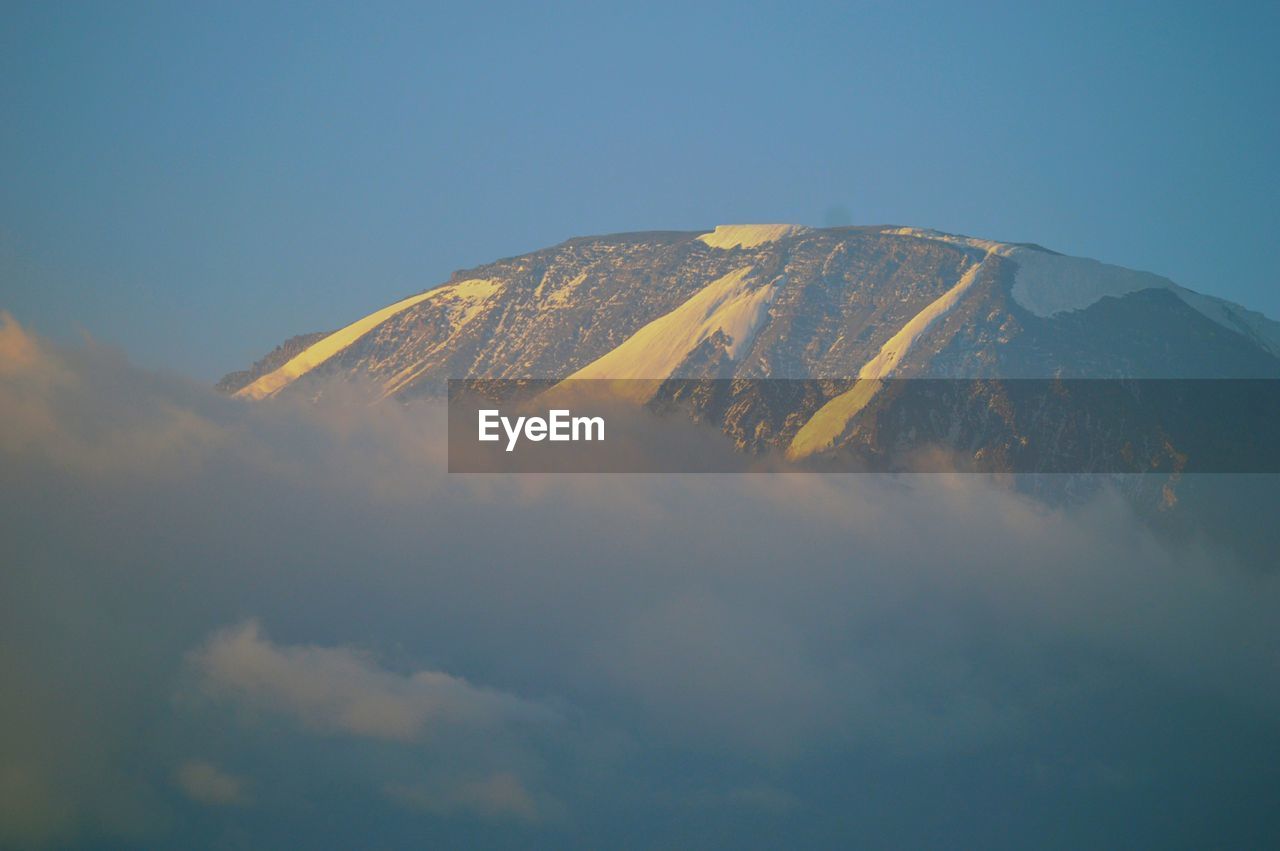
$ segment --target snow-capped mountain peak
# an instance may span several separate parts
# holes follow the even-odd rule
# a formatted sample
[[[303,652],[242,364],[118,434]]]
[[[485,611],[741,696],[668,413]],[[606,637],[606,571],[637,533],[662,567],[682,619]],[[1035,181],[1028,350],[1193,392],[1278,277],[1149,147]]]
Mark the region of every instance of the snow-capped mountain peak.
[[[800,458],[844,444],[871,412],[893,403],[881,391],[887,380],[901,378],[1280,378],[1280,324],[1223,300],[1186,289],[1160,276],[1059,254],[1034,246],[900,227],[807,228],[794,225],[723,225],[710,232],[653,232],[582,238],[459,273],[445,284],[405,298],[327,334],[303,337],[282,346],[247,372],[230,375],[221,386],[251,400],[287,393],[320,394],[334,378],[360,378],[393,400],[440,393],[447,378],[551,379],[598,378],[632,381],[632,395],[644,403],[656,397],[667,378],[794,378],[815,383],[799,395],[743,398],[717,407],[713,417],[744,446],[774,446]]]

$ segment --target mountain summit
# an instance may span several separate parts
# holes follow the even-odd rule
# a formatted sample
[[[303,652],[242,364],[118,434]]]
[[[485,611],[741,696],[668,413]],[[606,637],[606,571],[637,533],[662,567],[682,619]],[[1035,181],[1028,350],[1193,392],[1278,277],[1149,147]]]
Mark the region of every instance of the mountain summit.
[[[999,242],[910,227],[874,226],[819,229],[787,224],[721,225],[708,232],[642,232],[583,238],[454,274],[448,282],[388,305],[333,332],[293,338],[247,371],[227,376],[219,387],[249,400],[296,393],[318,395],[333,378],[371,381],[383,398],[402,399],[439,394],[447,379],[645,379],[652,402],[668,379],[788,379],[815,382],[816,390],[778,392],[766,400],[758,390],[728,390],[724,398],[692,400],[698,417],[715,421],[745,449],[776,448],[797,459],[849,443],[855,419],[886,405],[880,390],[886,379],[1280,378],[1280,324],[1233,303],[1191,291],[1161,276],[1059,254],[1036,245]]]
[[[446,378],[685,377],[820,378],[890,377],[1271,377],[1280,375],[1280,324],[1225,300],[1193,292],[1160,276],[1059,254],[1037,246],[984,240],[907,227],[814,228],[777,225],[721,225],[710,232],[643,232],[584,238],[456,273],[448,282],[398,301],[329,334],[298,337],[247,371],[224,378],[222,389],[253,400],[315,387],[334,376],[371,378],[387,397],[407,398],[436,391]]]

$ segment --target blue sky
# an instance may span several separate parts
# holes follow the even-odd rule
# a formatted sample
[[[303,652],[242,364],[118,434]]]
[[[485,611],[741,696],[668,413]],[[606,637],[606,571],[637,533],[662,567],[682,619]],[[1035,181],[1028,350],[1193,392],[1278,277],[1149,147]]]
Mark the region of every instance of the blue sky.
[[[642,229],[693,229],[740,221],[903,223],[1046,246],[1167,275],[1184,284],[1280,317],[1274,258],[1280,223],[1280,119],[1273,103],[1280,83],[1280,12],[1274,4],[764,4],[495,5],[57,4],[5,4],[0,46],[0,304],[36,330],[62,338],[81,330],[125,348],[137,361],[209,379],[246,364],[292,333],[332,328],[466,267],[587,234]]]

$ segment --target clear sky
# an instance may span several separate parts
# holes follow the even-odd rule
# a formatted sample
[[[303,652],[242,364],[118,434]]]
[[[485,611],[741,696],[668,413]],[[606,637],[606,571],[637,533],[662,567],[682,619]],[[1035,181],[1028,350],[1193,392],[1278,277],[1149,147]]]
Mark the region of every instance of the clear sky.
[[[0,34],[0,305],[36,330],[64,338],[81,330],[125,348],[137,361],[210,379],[248,363],[291,334],[335,327],[466,267],[587,234],[644,229],[697,229],[728,222],[901,223],[1023,242],[1148,270],[1280,317],[1275,259],[1280,222],[1280,6],[1274,3],[860,4],[403,4],[5,4]]]

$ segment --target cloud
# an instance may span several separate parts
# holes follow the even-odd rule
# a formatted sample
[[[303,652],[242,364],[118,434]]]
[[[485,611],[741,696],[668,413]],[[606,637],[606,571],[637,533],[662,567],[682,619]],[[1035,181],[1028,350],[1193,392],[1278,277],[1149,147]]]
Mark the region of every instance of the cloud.
[[[539,813],[533,797],[518,777],[510,772],[499,772],[479,780],[463,782],[451,788],[433,787],[426,784],[389,784],[385,791],[388,798],[401,806],[438,815],[470,814],[488,818],[507,818],[529,821],[537,820]]]
[[[552,720],[556,716],[551,710],[513,696],[471,685],[462,679],[437,671],[420,671],[405,676],[380,668],[370,656],[348,647],[280,646],[264,637],[257,622],[251,621],[218,632],[190,658],[208,692],[234,700],[247,707],[290,715],[310,730],[401,741],[420,740],[440,727],[489,726],[510,722]]]
[[[195,760],[182,763],[175,773],[175,781],[183,792],[194,802],[209,806],[237,806],[246,804],[249,800],[244,790],[244,781],[237,777],[226,773],[210,763]]]
[[[7,311],[0,311],[0,374],[8,376],[28,374],[33,371],[41,359],[41,353],[36,340],[22,328],[20,324]]]
[[[730,808],[748,812],[754,811],[769,814],[787,814],[803,806],[796,796],[784,790],[765,784],[758,784],[749,786],[725,789],[716,788],[704,791],[695,791],[684,796],[682,802],[691,807],[698,808]]]
[[[1267,550],[1252,564],[1192,530],[1156,531],[1106,482],[1090,499],[1050,506],[975,476],[448,476],[442,411],[429,404],[369,406],[356,386],[317,405],[229,401],[180,378],[143,371],[101,346],[56,347],[4,322],[0,330],[0,784],[0,845],[277,846],[284,830],[292,844],[358,845],[375,829],[387,846],[474,845],[578,847],[616,846],[621,824],[639,845],[852,844],[896,846],[1033,844],[1038,812],[1062,815],[1064,845],[1269,844],[1280,742],[1272,721],[1280,707],[1280,583]],[[252,782],[253,807],[211,806],[175,791],[174,768],[209,753]],[[1233,514],[1270,513],[1276,493],[1232,477],[1222,498]],[[209,765],[224,780],[248,801],[248,782]],[[1178,802],[1157,820],[1146,805],[1155,798]]]
[[[124,474],[178,478],[192,475],[228,435],[225,425],[212,422],[196,388],[174,377],[132,371],[120,352],[91,342],[77,349],[56,349],[26,332],[12,317],[0,311],[0,401],[6,414],[4,428],[0,430],[0,451],[35,458],[77,475],[107,476]]]

